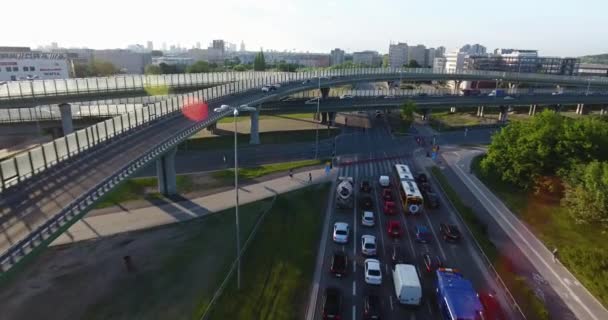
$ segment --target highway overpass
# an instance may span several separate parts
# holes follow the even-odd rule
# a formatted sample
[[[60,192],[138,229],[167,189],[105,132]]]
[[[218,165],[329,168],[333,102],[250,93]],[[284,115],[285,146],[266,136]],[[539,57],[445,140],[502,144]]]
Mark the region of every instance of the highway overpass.
[[[30,254],[44,247],[86,213],[98,200],[123,181],[155,160],[161,191],[168,194],[175,193],[175,177],[174,158],[177,145],[201,129],[214,124],[217,120],[232,115],[230,111],[215,113],[209,110],[224,104],[235,106],[246,105],[257,107],[258,111],[252,113],[252,143],[258,139],[257,120],[260,111],[266,103],[276,101],[299,92],[360,81],[374,81],[389,75],[359,73],[353,75],[321,77],[309,82],[311,74],[299,73],[290,76],[290,80],[280,81],[279,77],[238,81],[202,90],[145,106],[133,112],[109,119],[0,162],[0,223],[2,230],[0,237],[0,269],[4,274]],[[260,90],[260,84],[282,82],[278,90],[266,93]]]

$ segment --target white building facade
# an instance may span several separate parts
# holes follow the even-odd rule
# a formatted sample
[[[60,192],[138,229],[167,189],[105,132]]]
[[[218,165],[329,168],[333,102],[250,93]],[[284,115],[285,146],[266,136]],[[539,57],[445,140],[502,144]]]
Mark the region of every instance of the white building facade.
[[[61,53],[47,53],[31,51],[29,52],[0,52],[0,81],[8,81],[42,79],[58,79],[70,77],[70,70],[68,60],[66,55]]]
[[[389,45],[389,66],[393,68],[398,68],[408,64],[408,47],[407,43],[398,43]]]

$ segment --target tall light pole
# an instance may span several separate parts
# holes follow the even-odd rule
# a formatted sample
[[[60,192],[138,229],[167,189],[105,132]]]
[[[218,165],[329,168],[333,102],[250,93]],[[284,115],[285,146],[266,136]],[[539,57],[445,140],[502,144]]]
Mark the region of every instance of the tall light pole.
[[[319,112],[320,108],[320,100],[322,96],[322,92],[320,90],[320,80],[321,78],[317,71],[318,85],[319,96],[317,99],[317,107],[316,112],[318,117],[317,121],[316,130],[316,142],[315,155],[315,159],[318,159],[319,147],[319,123],[321,119],[321,116]]]
[[[237,271],[237,287],[240,291],[241,285],[241,260],[240,255],[241,251],[240,244],[240,235],[239,212],[239,201],[238,178],[238,161],[237,144],[238,146],[237,137],[237,118],[239,114],[239,111],[257,111],[257,109],[246,105],[242,105],[238,107],[234,107],[227,105],[222,105],[221,107],[213,109],[216,112],[223,112],[229,110],[233,110],[234,122],[234,167],[235,201],[235,217],[236,237]]]

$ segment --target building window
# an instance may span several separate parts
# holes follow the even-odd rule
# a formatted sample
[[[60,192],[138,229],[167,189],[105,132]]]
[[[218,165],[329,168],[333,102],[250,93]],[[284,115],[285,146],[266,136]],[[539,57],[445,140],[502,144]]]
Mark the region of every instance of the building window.
[[[12,67],[12,71],[17,72],[18,71],[18,67]]]
[[[35,71],[35,67],[34,66],[30,66],[29,69],[31,71]]]
[[[5,68],[7,72],[11,72],[11,67],[7,67]]]
[[[29,68],[27,67],[23,67],[23,71],[29,71]]]

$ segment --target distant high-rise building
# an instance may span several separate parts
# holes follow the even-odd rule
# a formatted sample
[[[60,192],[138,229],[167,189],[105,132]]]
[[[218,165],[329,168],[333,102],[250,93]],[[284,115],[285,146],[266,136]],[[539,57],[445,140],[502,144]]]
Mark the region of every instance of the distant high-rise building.
[[[241,41],[240,47],[240,51],[243,52],[245,52],[246,51],[245,46],[245,45],[244,41]]]
[[[236,44],[232,43],[227,43],[226,51],[229,52],[236,52],[237,47]]]
[[[474,45],[465,44],[458,52],[462,52],[473,55],[481,55],[486,54],[486,47],[483,46],[479,44],[472,44]]]
[[[199,41],[200,42],[196,42],[196,47],[197,49],[201,49],[201,42]]]
[[[212,48],[221,51],[223,54],[225,51],[225,44],[224,40],[213,40],[212,43]]]
[[[419,66],[424,66],[426,62],[426,47],[423,45],[418,44],[420,45],[414,46],[410,46],[408,49],[408,63],[412,61],[413,60],[417,62]]]
[[[434,48],[427,48],[426,51],[425,62],[424,67],[432,67],[436,56],[436,49]]]
[[[147,41],[147,45],[146,48],[148,51],[152,51],[154,50],[153,43],[152,41]]]
[[[445,57],[446,48],[442,46],[435,48],[435,56],[438,57]]]
[[[342,50],[338,48],[336,48],[330,52],[330,66],[337,65],[344,63],[344,54],[345,54],[344,50]]]
[[[51,49],[55,50],[58,49],[58,43],[56,42],[52,42],[51,45]]]
[[[465,65],[465,59],[467,55],[466,53],[462,52],[450,52],[445,55],[445,66],[444,68],[448,71],[454,71],[463,69]]]
[[[360,52],[354,52],[353,55],[353,63],[356,64],[373,67],[380,66],[382,62],[382,59],[378,52],[374,51],[362,51]]]
[[[401,67],[408,63],[408,47],[407,43],[399,43],[397,44],[393,44],[389,45],[389,66],[394,68]]]
[[[166,42],[163,42],[162,45],[162,49],[163,51],[167,51],[167,46]]]

